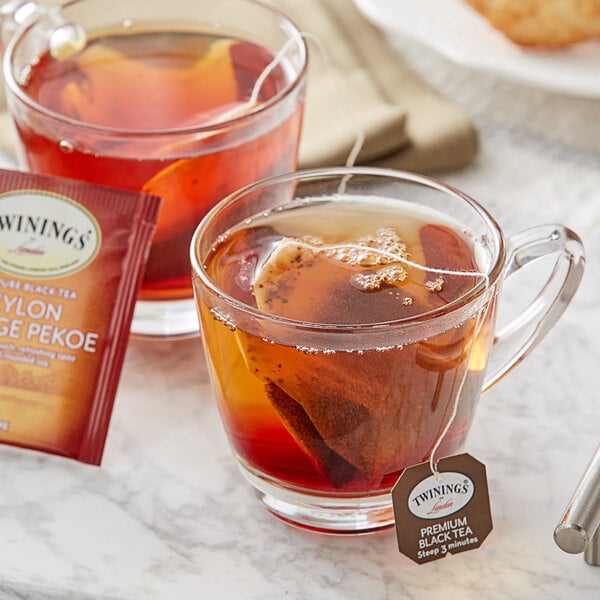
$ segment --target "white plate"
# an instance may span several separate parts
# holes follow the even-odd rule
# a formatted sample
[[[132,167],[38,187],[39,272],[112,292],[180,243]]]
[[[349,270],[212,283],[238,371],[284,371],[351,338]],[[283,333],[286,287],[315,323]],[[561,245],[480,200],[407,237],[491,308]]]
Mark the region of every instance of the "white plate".
[[[594,40],[556,51],[541,51],[524,49],[508,40],[463,0],[354,0],[363,14],[376,25],[388,33],[399,33],[413,37],[435,49],[457,63],[497,73],[550,90],[586,97],[600,98],[600,40]]]

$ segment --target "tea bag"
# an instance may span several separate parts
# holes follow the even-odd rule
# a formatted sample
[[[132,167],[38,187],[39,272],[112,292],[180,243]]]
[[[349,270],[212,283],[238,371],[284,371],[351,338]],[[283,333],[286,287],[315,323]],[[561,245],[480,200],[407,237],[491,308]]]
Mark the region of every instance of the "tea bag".
[[[75,68],[70,82],[64,86],[64,80],[50,81],[40,93],[46,95],[61,94],[63,111],[68,116],[95,125],[146,131],[184,127],[186,123],[181,123],[179,115],[189,114],[191,106],[200,115],[206,111],[211,111],[238,100],[238,84],[230,56],[233,41],[225,39],[212,43],[204,54],[199,48],[200,57],[195,62],[192,69],[165,69],[148,61],[123,60],[123,54],[129,52],[127,45],[132,42],[126,38],[120,41],[123,47],[113,41],[111,45],[98,43],[88,45],[83,53],[74,57],[84,66],[93,65],[85,77],[81,77]],[[131,77],[135,78],[137,92],[141,98],[148,98],[153,100],[142,105],[130,101]],[[188,95],[171,93],[175,90],[188,89]],[[40,96],[40,101],[44,104],[54,105],[50,100]],[[106,90],[106,81],[112,82],[109,94]],[[210,89],[211,93],[207,94],[205,89]]]
[[[402,294],[408,275],[401,261],[409,259],[405,244],[393,228],[381,228],[372,235],[360,236],[356,242],[345,242],[337,244],[324,244],[319,238],[307,237],[301,240],[286,237],[280,240],[265,263],[260,265],[253,283],[253,290],[257,305],[262,310],[288,318],[321,323],[356,323],[356,315],[364,316],[365,322],[383,322],[413,315],[423,310],[419,298]],[[422,273],[416,272],[411,275],[411,285],[422,285]],[[302,301],[294,301],[290,296],[290,290],[301,290]],[[368,292],[375,292],[386,288],[390,294],[379,295],[376,302]],[[343,292],[349,285],[366,293],[362,294]],[[355,267],[355,273],[350,277],[348,267]],[[417,260],[422,260],[422,254],[417,254]],[[414,246],[413,251],[418,253],[418,248]]]
[[[430,341],[404,347],[386,348],[385,361],[378,350],[330,351],[274,347],[267,343],[259,347],[239,331],[249,369],[265,382],[267,393],[286,426],[300,445],[327,473],[334,486],[353,476],[348,465],[372,478],[424,460],[447,420],[451,405],[439,405],[439,398],[450,399],[464,369],[469,337],[473,330],[473,323],[467,323]],[[330,322],[341,322],[344,314],[357,318],[355,311],[379,303],[372,314],[374,323],[423,312],[440,303],[444,284],[430,279],[430,274],[422,270],[408,274],[402,260],[408,260],[400,239],[388,231],[347,244],[326,247],[316,243],[283,238],[257,273],[253,286],[257,307],[290,318],[307,319],[308,313],[331,316]],[[349,285],[347,269],[340,285],[327,285],[328,292],[318,289],[297,303],[289,289],[304,288],[303,281],[309,271],[312,282],[318,269],[330,270],[334,261],[370,268],[362,272],[363,293],[344,297],[343,285]],[[415,279],[420,284],[421,294],[409,295],[407,291],[415,289]],[[471,250],[461,241],[463,256],[471,256]],[[463,259],[460,270],[473,267]],[[416,258],[426,265],[429,257],[423,255]]]
[[[224,93],[218,105],[207,108],[180,126],[221,125],[207,131],[201,130],[156,149],[154,154],[161,159],[175,158],[143,185],[141,190],[161,197],[164,201],[146,272],[146,281],[160,281],[173,273],[173,265],[182,265],[180,277],[188,276],[187,269],[190,239],[195,227],[212,206],[232,192],[252,182],[293,168],[296,163],[296,146],[294,141],[300,127],[301,117],[298,111],[283,123],[262,135],[256,135],[250,122],[245,128],[229,126],[228,121],[248,113],[263,100],[275,94],[286,77],[279,53],[274,57],[259,45],[242,42],[220,41],[215,43],[198,68],[204,67],[212,77],[224,82]],[[266,66],[257,78],[234,66],[247,61]],[[284,54],[287,49],[284,45],[280,52]]]
[[[326,443],[323,437],[301,405],[275,383],[268,381],[265,386],[269,399],[279,414],[287,429],[292,432],[297,442],[304,451],[316,461],[317,466],[333,487],[342,487],[357,474],[357,468],[336,452]],[[361,409],[360,405],[353,406],[349,403],[339,406],[340,411],[349,408],[357,411]]]

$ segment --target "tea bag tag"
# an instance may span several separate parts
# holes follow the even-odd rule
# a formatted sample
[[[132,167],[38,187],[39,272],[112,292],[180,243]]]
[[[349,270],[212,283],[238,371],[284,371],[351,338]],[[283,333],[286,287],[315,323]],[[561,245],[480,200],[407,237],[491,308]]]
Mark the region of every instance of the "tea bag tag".
[[[415,562],[421,564],[442,558],[449,554],[454,554],[478,548],[493,529],[485,465],[466,453],[441,459],[437,465],[437,475],[432,472],[429,461],[406,469],[392,490],[392,495],[399,551]]]

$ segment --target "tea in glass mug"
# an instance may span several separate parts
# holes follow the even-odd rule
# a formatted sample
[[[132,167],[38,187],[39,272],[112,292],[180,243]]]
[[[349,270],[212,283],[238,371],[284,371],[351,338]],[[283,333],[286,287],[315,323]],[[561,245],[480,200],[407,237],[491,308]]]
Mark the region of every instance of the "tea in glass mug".
[[[493,218],[472,199],[436,181],[412,174],[378,169],[354,168],[309,171],[268,179],[234,193],[213,209],[196,230],[191,251],[196,295],[206,353],[225,429],[241,469],[267,508],[286,521],[315,530],[354,533],[389,527],[394,522],[390,492],[405,467],[456,453],[463,448],[481,391],[500,377],[540,339],[539,331],[545,332],[564,309],[582,276],[583,250],[577,235],[559,225],[531,230],[508,253],[502,233]],[[557,265],[544,292],[545,309],[503,337],[494,331],[501,281],[524,263],[524,252],[534,258],[554,253]],[[569,281],[570,295],[556,293],[555,286]]]
[[[8,108],[16,125],[20,165],[27,170],[151,193],[162,197],[164,201],[132,325],[133,333],[150,336],[180,336],[197,333],[198,325],[193,303],[189,264],[189,241],[198,222],[214,204],[232,191],[259,178],[295,169],[306,72],[306,48],[300,33],[284,15],[253,0],[174,0],[167,2],[100,0],[77,0],[61,7],[41,11],[35,20],[20,29],[9,43],[4,61]]]

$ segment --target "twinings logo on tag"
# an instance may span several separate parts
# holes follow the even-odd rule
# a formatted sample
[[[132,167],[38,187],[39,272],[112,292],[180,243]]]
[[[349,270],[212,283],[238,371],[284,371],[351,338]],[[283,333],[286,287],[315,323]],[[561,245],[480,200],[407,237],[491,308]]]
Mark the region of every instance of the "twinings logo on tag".
[[[468,504],[474,494],[475,489],[473,483],[469,477],[462,473],[450,472],[445,472],[439,481],[435,475],[431,475],[419,483],[411,492],[408,501],[408,506],[410,510],[416,517],[424,519],[436,519],[445,517],[453,514]]]
[[[432,474],[429,463],[423,463],[405,470],[392,491],[399,551],[418,563],[424,563],[452,554],[478,548],[492,530],[492,522],[485,466],[467,453],[439,460],[437,476]]]

